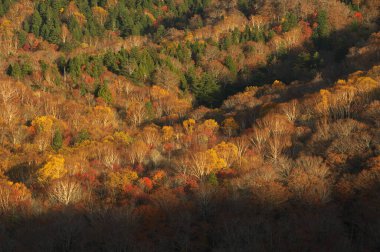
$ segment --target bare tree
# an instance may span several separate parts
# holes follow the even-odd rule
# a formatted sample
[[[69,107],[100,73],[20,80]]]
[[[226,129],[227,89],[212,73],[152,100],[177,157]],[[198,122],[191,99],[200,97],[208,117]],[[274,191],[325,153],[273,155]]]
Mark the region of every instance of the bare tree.
[[[49,193],[49,198],[54,202],[65,205],[76,203],[82,199],[82,189],[80,183],[71,178],[65,178],[57,181],[56,182],[55,180],[49,189],[48,195]]]

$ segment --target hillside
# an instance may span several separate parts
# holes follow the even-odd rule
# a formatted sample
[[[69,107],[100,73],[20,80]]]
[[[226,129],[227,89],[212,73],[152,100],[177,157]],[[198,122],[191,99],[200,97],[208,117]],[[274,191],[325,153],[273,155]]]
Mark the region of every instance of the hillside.
[[[1,0],[0,8],[0,251],[375,251],[380,249],[380,29],[380,2],[375,0],[315,1],[289,0],[138,0]]]

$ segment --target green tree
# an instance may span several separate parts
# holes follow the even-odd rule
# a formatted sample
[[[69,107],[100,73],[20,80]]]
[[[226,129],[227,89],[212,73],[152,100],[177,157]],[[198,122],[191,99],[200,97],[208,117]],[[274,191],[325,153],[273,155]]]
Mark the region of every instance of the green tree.
[[[56,130],[53,138],[52,147],[55,151],[57,151],[62,147],[63,143],[63,137],[61,132],[58,128],[58,130]]]
[[[330,25],[328,21],[328,15],[326,11],[323,10],[318,13],[317,19],[317,23],[319,25],[314,29],[313,36],[314,41],[317,46],[323,48],[324,48],[328,47],[329,41],[330,29]]]
[[[195,96],[199,104],[209,106],[215,106],[220,101],[221,95],[221,88],[216,79],[214,76],[208,73],[205,73],[199,78],[193,76],[189,76],[189,81],[191,86],[191,90],[192,92]]]
[[[10,64],[7,70],[7,73],[8,75],[18,79],[21,77],[22,73],[20,65],[17,63],[13,63],[15,64]]]
[[[108,87],[108,84],[106,83],[102,85],[99,85],[96,91],[96,97],[100,97],[101,98],[108,103],[112,102],[112,95]]]
[[[26,32],[22,30],[21,30],[17,32],[17,36],[20,46],[24,46],[27,41],[27,32]]]
[[[73,15],[69,20],[68,23],[68,28],[71,34],[73,39],[77,41],[81,41],[83,36],[82,30],[77,20]]]
[[[214,186],[218,186],[219,182],[218,181],[217,175],[216,177],[215,173],[210,173],[208,177],[208,183]]]
[[[292,12],[288,13],[287,14],[285,17],[285,20],[282,25],[282,29],[284,32],[288,32],[289,31],[296,26],[298,22],[298,18],[297,15]]]
[[[225,60],[225,64],[233,76],[236,76],[237,74],[237,68],[236,64],[233,59],[230,55],[228,55]]]
[[[38,11],[35,11],[32,16],[31,21],[31,29],[30,29],[33,34],[37,37],[41,36],[40,35],[40,31],[42,23],[42,18],[39,13]]]

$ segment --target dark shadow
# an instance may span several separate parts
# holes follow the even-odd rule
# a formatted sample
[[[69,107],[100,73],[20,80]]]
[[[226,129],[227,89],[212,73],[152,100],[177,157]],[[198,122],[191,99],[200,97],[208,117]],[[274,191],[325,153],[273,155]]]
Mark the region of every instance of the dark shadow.
[[[299,199],[290,199],[283,203],[267,194],[256,195],[250,191],[242,191],[237,198],[235,192],[216,191],[211,186],[204,199],[195,191],[183,195],[188,201],[177,195],[175,202],[159,202],[155,196],[147,200],[141,201],[134,206],[108,208],[70,207],[24,216],[1,217],[0,234],[0,251],[7,251],[208,251],[376,251],[380,249],[380,189],[378,185],[369,187],[345,197],[336,192],[328,203],[308,203]]]
[[[18,165],[17,165],[9,169],[5,174],[12,182],[18,183],[20,182],[25,184],[29,184],[30,181],[35,173],[37,169],[37,167],[29,165],[28,163],[23,163]]]
[[[360,25],[351,25],[343,29],[332,32],[327,39],[327,44],[322,47],[318,47],[316,42],[313,43],[309,41],[298,47],[280,51],[269,56],[267,64],[261,66],[251,70],[244,70],[239,73],[238,79],[234,82],[225,86],[221,101],[234,94],[242,91],[248,86],[261,86],[264,84],[271,84],[276,80],[280,80],[288,85],[287,95],[281,96],[285,101],[291,98],[299,98],[331,85],[339,79],[345,79],[350,74],[356,71],[367,71],[375,65],[380,64],[380,34],[370,35],[380,30]]]

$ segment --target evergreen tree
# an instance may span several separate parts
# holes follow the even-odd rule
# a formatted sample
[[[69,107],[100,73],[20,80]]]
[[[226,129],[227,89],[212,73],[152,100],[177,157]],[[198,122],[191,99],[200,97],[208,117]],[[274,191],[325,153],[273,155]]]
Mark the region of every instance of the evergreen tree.
[[[230,55],[228,55],[225,60],[225,64],[233,76],[236,76],[237,74],[237,67],[233,59]]]
[[[63,137],[59,129],[57,130],[56,130],[53,138],[52,147],[55,151],[57,151],[62,148],[63,142]]]
[[[22,73],[20,65],[17,63],[13,63],[15,64],[10,64],[7,70],[7,73],[8,75],[18,79],[21,77]]]
[[[39,13],[38,11],[35,11],[32,16],[31,21],[31,27],[30,31],[37,37],[41,36],[40,35],[40,31],[42,23],[42,18]]]
[[[102,98],[105,102],[109,103],[112,102],[112,95],[108,87],[107,83],[106,83],[102,85],[99,85],[96,91],[96,97],[98,97]]]
[[[27,33],[25,31],[21,30],[17,32],[17,36],[18,40],[20,46],[24,46],[27,41]]]
[[[81,41],[83,36],[82,30],[77,20],[73,15],[69,20],[68,23],[68,28],[71,34],[73,39],[77,41]]]
[[[314,29],[313,38],[317,46],[323,48],[328,47],[328,41],[330,33],[330,26],[328,20],[328,15],[326,11],[323,10],[318,13],[317,20],[318,26]]]
[[[216,177],[215,173],[211,173],[208,177],[208,183],[214,186],[218,186],[219,185],[217,175]]]
[[[214,76],[208,73],[204,73],[200,78],[196,78],[193,73],[189,73],[189,75],[188,75],[192,93],[194,94],[196,98],[198,103],[201,105],[212,106],[210,107],[217,105],[221,97],[221,88],[216,79]]]
[[[287,14],[285,17],[285,20],[283,24],[282,23],[282,28],[283,32],[287,32],[289,31],[296,26],[298,21],[298,17],[292,12],[288,13]]]

